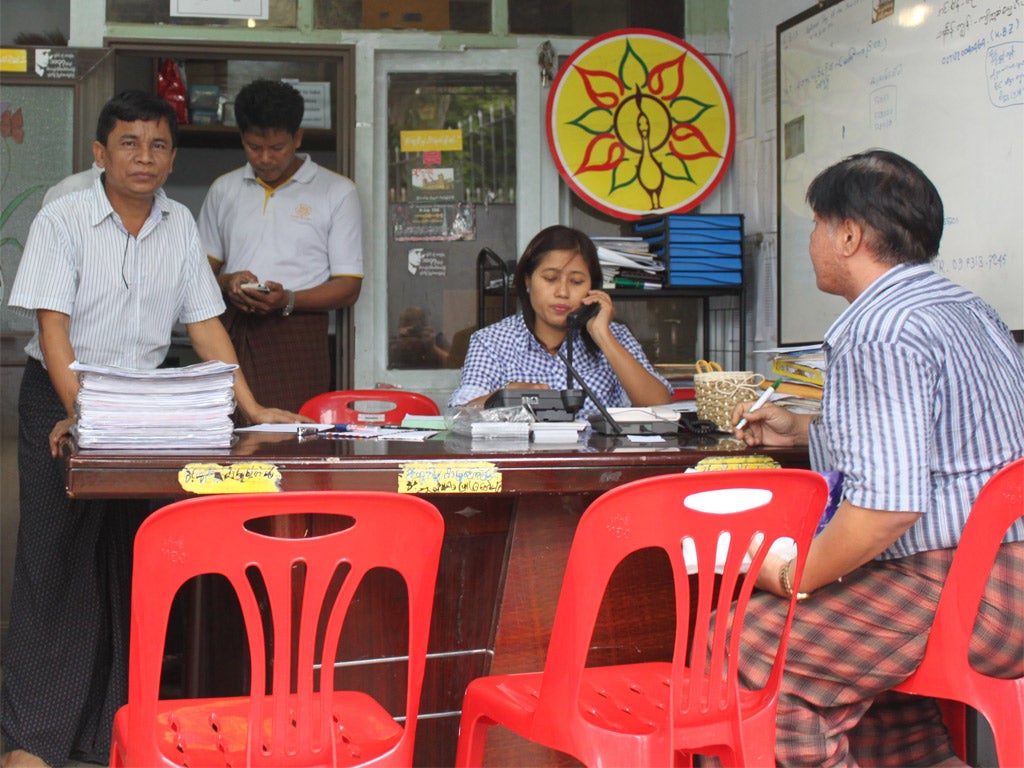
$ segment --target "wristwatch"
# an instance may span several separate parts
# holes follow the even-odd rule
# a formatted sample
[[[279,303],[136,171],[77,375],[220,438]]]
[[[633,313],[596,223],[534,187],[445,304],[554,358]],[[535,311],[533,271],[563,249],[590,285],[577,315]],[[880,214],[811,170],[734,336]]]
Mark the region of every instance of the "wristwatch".
[[[286,305],[281,311],[282,316],[288,317],[293,313],[295,304],[295,298],[294,291],[286,289],[287,301]]]

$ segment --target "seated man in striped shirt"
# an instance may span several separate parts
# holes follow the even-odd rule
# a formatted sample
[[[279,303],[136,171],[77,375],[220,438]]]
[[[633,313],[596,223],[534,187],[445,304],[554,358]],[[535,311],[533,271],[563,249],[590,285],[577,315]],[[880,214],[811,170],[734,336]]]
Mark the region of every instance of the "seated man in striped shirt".
[[[780,766],[958,765],[934,700],[888,692],[916,670],[922,658],[939,596],[964,524],[980,489],[999,468],[1024,455],[1024,358],[1004,323],[984,301],[932,270],[943,227],[943,207],[937,189],[915,164],[890,152],[876,150],[850,157],[820,173],[806,194],[815,222],[808,249],[819,289],[851,302],[825,335],[826,375],[821,419],[791,413],[774,404],[750,412],[750,402],[736,407],[733,423],[745,416],[748,424],[737,433],[751,446],[808,444],[813,468],[844,473],[844,500],[810,549],[800,584],[793,583],[791,563],[770,555],[758,577],[764,591],[753,600],[744,631],[758,648],[740,669],[751,686],[762,687],[773,656],[768,639],[785,618],[782,596],[806,597],[794,614],[778,711],[776,757]],[[971,645],[971,663],[983,673],[1008,679],[1024,674],[1024,520],[1010,529],[992,570]]]
[[[43,208],[32,224],[9,303],[34,317],[37,330],[26,348],[28,358],[19,395],[19,462],[20,516],[10,622],[3,650],[2,697],[3,767],[65,764],[71,756],[107,764],[114,712],[126,701],[128,614],[131,542],[137,516],[113,512],[101,502],[74,501],[67,497],[58,446],[75,421],[78,378],[68,367],[73,361],[135,369],[157,368],[165,359],[175,321],[184,323],[199,358],[237,363],[235,352],[219,319],[224,303],[200,244],[195,222],[187,208],[168,199],[161,188],[172,169],[178,128],[172,107],[157,97],[129,91],[112,98],[100,113],[93,155],[103,172],[89,188],[63,195]],[[258,404],[238,370],[234,388],[239,409],[253,422],[309,421],[296,414]]]

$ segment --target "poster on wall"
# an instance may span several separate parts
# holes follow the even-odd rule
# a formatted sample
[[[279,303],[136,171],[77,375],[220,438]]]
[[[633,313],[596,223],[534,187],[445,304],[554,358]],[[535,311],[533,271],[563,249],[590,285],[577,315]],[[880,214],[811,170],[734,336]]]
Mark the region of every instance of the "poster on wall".
[[[412,168],[409,189],[409,197],[412,202],[454,202],[462,197],[461,190],[461,184],[458,184],[455,169],[450,167],[446,168],[426,166]]]
[[[49,79],[74,80],[78,73],[78,55],[76,51],[58,48],[35,48],[33,52],[34,65],[33,70],[38,77]]]
[[[270,0],[170,0],[170,17],[191,17],[268,20],[269,16],[269,8]]]
[[[410,275],[421,277],[443,278],[447,276],[448,259],[447,252],[424,248],[411,248],[407,255],[407,267]]]
[[[692,209],[708,196],[721,181],[732,159],[735,139],[733,103],[722,78],[703,55],[683,40],[654,30],[625,29],[596,37],[569,57],[556,76],[547,104],[547,130],[549,147],[557,169],[568,185],[587,202],[607,214],[629,220]]]
[[[476,236],[475,208],[473,204],[466,203],[444,204],[421,204],[412,203],[395,205],[393,211],[393,237],[395,241],[443,241],[474,240]]]

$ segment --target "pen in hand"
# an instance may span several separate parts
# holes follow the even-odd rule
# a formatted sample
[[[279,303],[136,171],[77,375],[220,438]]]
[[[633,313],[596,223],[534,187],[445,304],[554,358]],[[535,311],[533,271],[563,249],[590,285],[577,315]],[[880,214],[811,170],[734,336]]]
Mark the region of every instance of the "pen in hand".
[[[764,391],[749,410],[748,413],[755,411],[762,407],[771,397],[771,396],[782,382],[782,377],[774,381],[771,386]],[[742,430],[747,424],[747,418],[744,416],[737,424],[735,430]]]

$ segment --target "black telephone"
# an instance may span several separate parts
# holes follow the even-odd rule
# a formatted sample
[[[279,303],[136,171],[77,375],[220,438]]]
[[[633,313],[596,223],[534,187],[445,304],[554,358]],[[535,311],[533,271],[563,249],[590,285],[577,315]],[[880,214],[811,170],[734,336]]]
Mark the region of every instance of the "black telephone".
[[[567,324],[569,328],[583,328],[590,319],[597,315],[600,311],[600,303],[594,302],[595,303],[582,305],[567,316]]]

